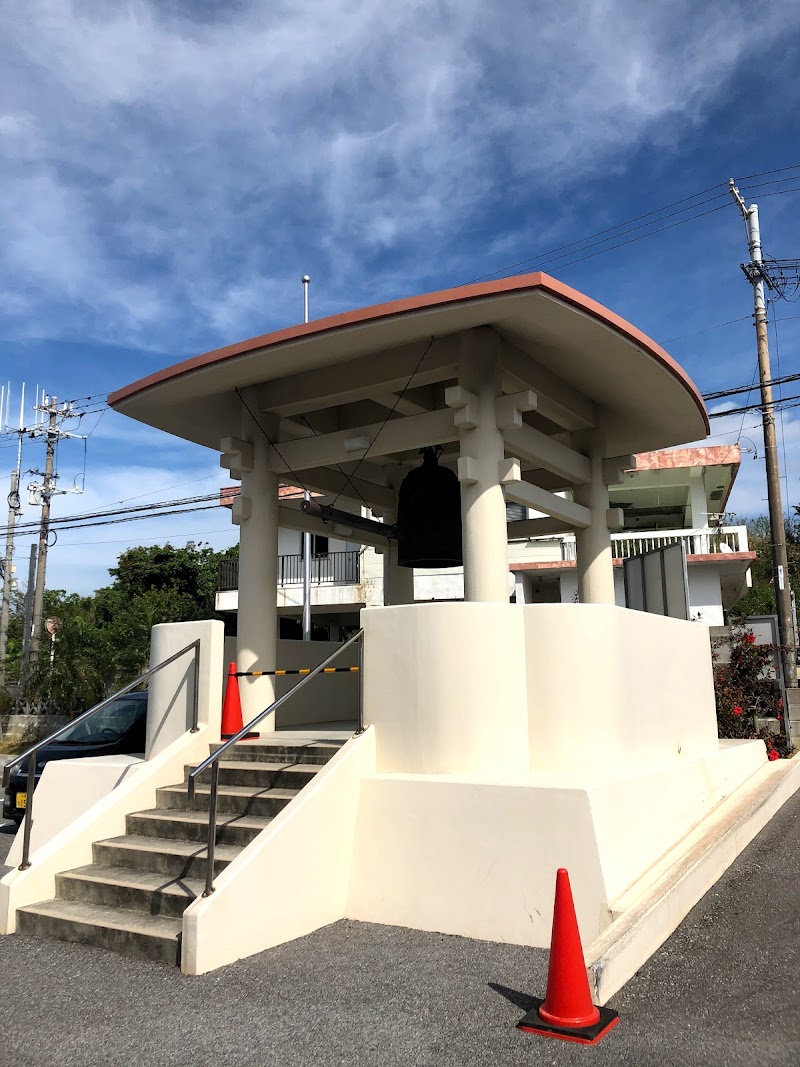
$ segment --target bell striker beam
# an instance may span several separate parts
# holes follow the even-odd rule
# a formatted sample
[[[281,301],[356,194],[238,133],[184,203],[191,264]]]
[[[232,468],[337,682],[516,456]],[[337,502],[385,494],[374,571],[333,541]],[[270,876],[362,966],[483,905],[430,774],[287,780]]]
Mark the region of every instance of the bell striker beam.
[[[460,453],[458,472],[461,488],[465,602],[508,603],[509,595],[505,497],[500,481],[500,465],[504,457],[504,439],[496,423],[495,402],[501,391],[501,369],[499,359],[500,338],[492,329],[483,327],[462,334],[459,369],[459,387],[451,392],[446,402],[455,408],[455,419],[460,431]]]
[[[590,479],[588,483],[575,486],[573,493],[575,502],[590,510],[590,523],[587,527],[575,530],[576,544],[578,593],[581,604],[615,604],[615,593],[611,536],[608,523],[609,500],[604,461],[604,441],[600,431],[595,430],[575,435],[575,445],[588,457],[590,465]]]
[[[243,438],[252,444],[252,466],[241,470],[242,485],[241,508],[239,516],[240,534],[240,575],[247,579],[240,582],[238,606],[237,669],[241,671],[258,670],[274,670],[276,666],[277,634],[278,490],[278,477],[269,467],[269,445],[264,434],[248,411],[243,409]],[[244,724],[275,700],[274,678],[270,677],[240,678],[240,691]],[[269,432],[274,420],[273,430],[277,433],[277,420],[271,415],[260,415],[265,430]]]

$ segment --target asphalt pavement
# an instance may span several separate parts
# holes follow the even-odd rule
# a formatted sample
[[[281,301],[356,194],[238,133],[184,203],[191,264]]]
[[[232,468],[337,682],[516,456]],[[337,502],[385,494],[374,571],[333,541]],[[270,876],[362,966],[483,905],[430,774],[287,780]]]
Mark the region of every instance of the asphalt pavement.
[[[622,1016],[619,1025],[594,1049],[524,1034],[514,1025],[545,987],[547,957],[543,951],[403,929],[344,921],[211,974],[191,979],[166,966],[125,959],[102,950],[20,936],[0,937],[0,972],[5,978],[0,1006],[0,1064],[18,1067],[33,1065],[187,1067],[378,1065],[385,1067],[506,1067],[587,1063],[628,1067],[793,1067],[800,1063],[800,797],[798,793],[775,817],[657,953],[610,1003]],[[0,863],[12,837],[0,831]]]

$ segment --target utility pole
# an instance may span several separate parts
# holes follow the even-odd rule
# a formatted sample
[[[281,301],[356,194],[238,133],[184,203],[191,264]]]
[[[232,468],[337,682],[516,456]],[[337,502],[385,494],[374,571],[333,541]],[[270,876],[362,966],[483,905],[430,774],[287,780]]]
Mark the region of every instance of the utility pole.
[[[50,397],[48,405],[42,405],[40,409],[49,416],[46,434],[46,456],[42,495],[42,506],[38,550],[38,559],[33,602],[29,652],[29,661],[34,661],[37,657],[40,644],[48,544],[51,501],[55,489],[54,466],[55,450],[60,436],[57,425],[58,412],[56,397]]]
[[[37,556],[37,544],[31,544],[30,551],[28,578],[24,609],[22,652],[20,674],[20,683],[22,684],[25,677],[26,670],[30,655],[31,626],[33,614],[33,594],[35,583]]]
[[[770,281],[763,262],[757,204],[747,206],[734,182],[731,178],[728,186],[746,224],[750,262],[742,267],[753,288],[755,322],[761,397],[761,408],[764,438],[768,504],[772,546],[773,582],[776,600],[779,637],[782,648],[784,683],[787,688],[797,688],[796,650],[781,490],[771,380],[764,285]]]
[[[308,531],[304,531],[302,536],[303,552],[303,599],[302,622],[302,640],[311,641],[311,555],[312,537]],[[308,299],[310,279],[309,275],[303,275],[302,280],[304,292],[304,324],[309,322],[309,310]],[[307,502],[311,500],[309,492],[305,491],[303,500]]]
[[[0,608],[0,685],[5,684],[7,647],[13,567],[14,541],[14,527],[16,518],[19,513],[19,470],[11,471],[10,491],[8,497],[8,508],[7,529],[2,596],[2,604]]]
[[[16,469],[11,472],[10,491],[8,497],[7,531],[2,594],[2,602],[0,608],[0,686],[6,682],[6,664],[11,592],[13,579],[14,531],[16,520],[21,512],[19,492],[19,484],[21,472],[22,441],[23,427],[25,386],[23,382],[20,409],[18,449]],[[10,403],[10,382],[5,404],[7,409]]]

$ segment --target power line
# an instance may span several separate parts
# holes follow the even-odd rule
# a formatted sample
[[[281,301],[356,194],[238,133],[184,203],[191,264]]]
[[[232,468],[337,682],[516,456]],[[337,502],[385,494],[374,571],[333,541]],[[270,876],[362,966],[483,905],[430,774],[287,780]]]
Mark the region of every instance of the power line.
[[[751,392],[755,387],[753,383],[749,386],[741,386],[702,394],[703,401],[710,401],[745,392]],[[770,379],[766,384],[773,386],[785,384],[793,381],[800,380],[800,374],[793,374]]]
[[[758,177],[765,176],[777,173],[784,173],[791,170],[796,170],[800,169],[800,163],[784,167],[768,170],[745,176],[740,180],[745,181]]]
[[[470,284],[512,272],[535,263],[546,269],[561,269],[577,265],[597,256],[698,219],[723,209],[727,202],[699,213],[695,209],[724,198],[726,193],[720,192],[704,200],[694,203],[698,198],[721,187],[723,182],[686,197],[589,235],[496,270],[461,284]],[[658,226],[630,240],[610,244],[618,238],[634,231],[656,225],[664,220],[690,211],[694,213],[683,219],[665,226]],[[580,255],[585,249],[608,243],[606,248],[587,256]],[[799,188],[775,190],[762,195],[782,195],[786,193],[800,191]],[[632,225],[648,218],[652,221],[637,226]],[[688,205],[676,211],[669,210],[682,204]],[[593,241],[596,237],[604,238],[599,241]],[[800,169],[799,165],[787,169]],[[568,260],[559,264],[558,260]],[[579,258],[569,259],[571,255]],[[751,188],[759,188],[760,184]]]
[[[550,259],[557,253],[564,253],[557,258],[583,251],[585,247],[595,247],[586,243],[598,238],[605,239],[594,244],[605,243],[623,235],[656,223],[673,216],[725,197],[724,191],[718,193],[704,201],[668,215],[662,213],[719,188],[725,189],[723,182],[702,191],[601,230],[582,238],[542,252],[536,255],[476,278],[464,284],[472,284],[535,262],[543,262]],[[633,226],[633,224],[656,215],[662,215],[660,219],[653,219],[651,223],[645,223],[640,226]]]
[[[136,514],[124,517],[88,522],[61,525],[54,533],[59,533],[65,530],[80,529],[113,525],[144,520],[154,518],[186,514],[199,511],[211,510],[225,506],[220,503],[206,505],[202,505],[179,509],[162,511],[155,513]],[[29,530],[19,533],[21,537],[37,535],[35,530]]]
[[[665,339],[659,343],[665,345],[680,340],[705,333],[740,322],[752,320],[752,315],[746,315],[694,331]]]
[[[82,547],[88,545],[123,544],[130,544],[130,537],[121,539],[97,540],[80,542],[68,541],[59,541],[59,548],[76,547]],[[182,539],[187,534],[185,532],[163,533],[154,537],[141,538],[137,535],[137,542],[154,541],[165,541]],[[191,531],[191,540],[196,537],[215,534],[230,533],[230,525],[223,528],[209,530]]]
[[[757,403],[713,413],[708,413],[708,418],[717,418],[737,414],[744,412],[759,410],[764,411],[773,411],[780,410],[783,404],[789,401],[796,400],[800,400],[800,393],[780,400],[776,400],[765,403]]]
[[[133,515],[151,512],[157,513],[169,508],[176,508],[220,500],[220,492],[217,493],[159,502],[154,502],[136,506],[90,512],[81,514],[64,516],[50,520],[50,525],[64,527],[68,524],[83,522],[95,519],[112,518],[122,515]],[[17,523],[16,530],[22,530],[38,528],[39,522]],[[231,498],[237,494],[238,490],[230,494]]]

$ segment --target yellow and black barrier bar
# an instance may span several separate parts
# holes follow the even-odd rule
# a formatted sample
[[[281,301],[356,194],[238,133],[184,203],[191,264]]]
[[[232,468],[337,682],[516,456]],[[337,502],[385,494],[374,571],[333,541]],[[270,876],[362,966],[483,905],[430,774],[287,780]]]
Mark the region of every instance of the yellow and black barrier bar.
[[[306,675],[311,673],[315,668],[308,668],[304,669],[292,669],[265,671],[235,672],[235,677],[283,676],[292,675]],[[328,674],[333,673],[358,673],[360,669],[358,666],[348,667],[324,668],[320,673]]]

